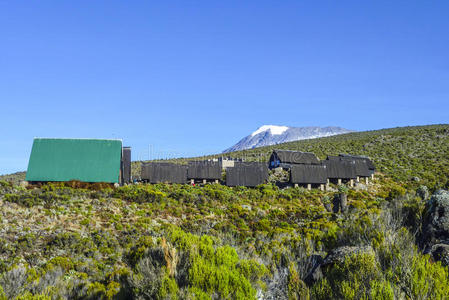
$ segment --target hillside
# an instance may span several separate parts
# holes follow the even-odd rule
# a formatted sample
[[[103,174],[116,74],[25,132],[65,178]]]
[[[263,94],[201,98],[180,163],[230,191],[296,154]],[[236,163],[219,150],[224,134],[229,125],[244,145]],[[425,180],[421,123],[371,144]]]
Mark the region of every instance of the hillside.
[[[185,185],[133,185],[112,189],[74,189],[63,184],[50,184],[30,191],[2,180],[0,189],[0,299],[343,299],[447,299],[449,295],[449,246],[447,240],[449,225],[445,217],[449,212],[449,193],[435,190],[439,188],[449,189],[449,125],[434,125],[353,133],[231,153],[235,157],[245,156],[248,160],[267,159],[272,148],[312,151],[322,158],[327,154],[350,153],[367,155],[373,158],[379,170],[372,184],[358,184],[353,188],[332,185],[331,191],[307,190],[300,188],[281,189],[272,185],[262,185],[257,188],[232,188],[213,184],[202,187]],[[177,159],[181,163],[188,159]]]
[[[380,172],[384,173],[396,180],[405,181],[410,180],[413,176],[424,180],[426,184],[436,188],[445,186],[449,179],[449,125],[438,125],[395,128],[363,132],[358,132],[329,137],[288,143],[232,153],[235,157],[245,157],[249,160],[267,160],[273,149],[286,149],[313,152],[321,159],[325,159],[326,155],[336,155],[340,153],[348,153],[368,156],[372,158]]]
[[[293,142],[241,151],[226,153],[226,156],[237,158],[244,158],[249,161],[267,161],[273,149],[283,149],[313,152],[321,159],[325,159],[327,155],[337,155],[341,153],[349,153],[357,155],[365,155],[371,157],[379,171],[398,181],[409,182],[413,177],[417,177],[424,184],[435,189],[446,186],[449,181],[449,124],[439,125],[404,127],[351,133],[328,137]],[[218,154],[195,158],[186,158],[171,160],[175,162],[184,163],[191,159],[206,159],[219,157],[224,154]],[[133,175],[138,177],[140,170],[139,162],[133,162]]]

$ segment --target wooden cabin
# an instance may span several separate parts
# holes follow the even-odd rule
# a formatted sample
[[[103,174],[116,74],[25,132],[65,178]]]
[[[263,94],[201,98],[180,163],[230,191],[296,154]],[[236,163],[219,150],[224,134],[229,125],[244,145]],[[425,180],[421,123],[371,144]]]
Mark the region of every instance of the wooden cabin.
[[[216,161],[190,161],[188,164],[187,179],[191,180],[191,183],[195,183],[197,180],[204,183],[212,181],[217,182],[222,179],[222,167],[220,162]]]
[[[355,166],[355,169],[356,177],[361,178],[359,177],[366,178],[373,177],[375,172],[375,168],[374,164],[371,160],[371,159],[365,156],[359,156],[343,154],[340,154],[339,157],[344,161],[348,161],[352,162]]]
[[[187,165],[176,164],[172,163],[167,163],[163,162],[161,163],[142,163],[141,172],[141,179],[147,182],[152,183],[176,183],[183,184],[187,183]]]
[[[285,150],[274,150],[271,155],[269,161],[269,168],[271,169],[281,167],[285,169],[289,169],[293,165],[299,164],[314,165],[319,165],[320,161],[319,160],[314,153],[309,152],[305,152]]]
[[[268,169],[265,163],[249,162],[236,162],[233,168],[227,168],[226,175],[226,186],[240,186],[255,187],[268,181]]]
[[[344,160],[338,156],[328,156],[326,160],[322,161],[322,165],[326,165],[326,171],[329,182],[340,184],[343,182],[352,182],[357,177],[356,172],[356,165],[354,161],[348,160]]]
[[[309,190],[313,187],[319,187],[324,191],[324,186],[327,182],[327,173],[325,165],[316,165],[308,164],[310,165],[302,164],[293,164],[290,169],[290,183],[297,185],[306,185]]]

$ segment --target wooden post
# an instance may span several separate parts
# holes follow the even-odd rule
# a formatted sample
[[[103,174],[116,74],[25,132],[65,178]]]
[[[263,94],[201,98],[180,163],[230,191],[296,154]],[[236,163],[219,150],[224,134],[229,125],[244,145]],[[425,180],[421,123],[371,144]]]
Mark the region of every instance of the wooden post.
[[[307,189],[310,190],[311,190],[311,184],[307,184]]]
[[[340,177],[338,180],[338,185],[341,185],[342,183],[342,179]]]
[[[368,184],[369,184],[369,180],[368,177],[365,177],[365,183]]]

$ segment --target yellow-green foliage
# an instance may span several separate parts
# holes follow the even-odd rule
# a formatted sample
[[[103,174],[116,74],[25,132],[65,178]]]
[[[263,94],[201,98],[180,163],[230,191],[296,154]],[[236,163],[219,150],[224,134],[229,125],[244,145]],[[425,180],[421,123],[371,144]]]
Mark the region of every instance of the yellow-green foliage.
[[[5,295],[2,287],[0,285],[0,300],[7,300],[6,295]]]
[[[147,184],[92,190],[85,188],[72,188],[63,184],[50,184],[31,190],[0,182],[0,271],[0,299],[38,299],[70,297],[84,299],[140,298],[153,299],[254,299],[258,294],[269,297],[273,289],[285,294],[280,298],[302,299],[448,299],[448,268],[433,261],[417,249],[413,233],[420,232],[424,202],[415,192],[420,185],[427,185],[431,193],[437,187],[448,187],[449,170],[448,125],[442,125],[352,134],[280,145],[275,147],[316,152],[322,159],[326,154],[351,153],[371,156],[380,170],[372,184],[355,188],[331,185],[336,191],[306,190],[302,188],[280,188],[272,184],[261,185],[256,188],[230,187],[213,184],[204,186]],[[317,255],[325,256],[336,247],[361,245],[373,250],[353,254],[341,262],[323,268],[323,279],[307,286],[305,277],[311,269],[311,258]],[[349,209],[343,213],[332,213],[333,200],[337,193],[347,193]],[[269,148],[245,151],[250,161]]]
[[[448,271],[446,267],[442,267],[440,262],[431,263],[428,256],[417,255],[413,257],[412,270],[410,281],[410,297],[413,299],[449,299],[449,292]]]
[[[178,246],[182,250],[188,252],[191,263],[191,267],[189,271],[189,286],[193,294],[200,290],[198,297],[210,296],[214,293],[218,293],[221,298],[244,299],[255,299],[256,292],[251,283],[255,283],[267,273],[267,269],[263,266],[252,260],[240,260],[235,249],[229,246],[214,246],[214,241],[210,236],[204,235],[201,238],[181,231],[180,229],[173,228],[171,238],[174,244]]]
[[[167,274],[166,273],[162,279],[161,286],[159,290],[158,295],[159,299],[174,299],[172,300],[178,299],[178,295],[177,294],[179,289],[177,284],[174,278],[171,277]]]
[[[375,282],[382,281],[382,275],[378,264],[373,253],[361,253],[359,254],[354,254],[346,258],[343,263],[337,263],[329,272],[327,278],[331,288],[332,294],[330,295],[317,294],[316,296],[321,299],[326,299],[326,297],[331,297],[339,299],[364,299],[365,296],[370,294],[371,286]]]

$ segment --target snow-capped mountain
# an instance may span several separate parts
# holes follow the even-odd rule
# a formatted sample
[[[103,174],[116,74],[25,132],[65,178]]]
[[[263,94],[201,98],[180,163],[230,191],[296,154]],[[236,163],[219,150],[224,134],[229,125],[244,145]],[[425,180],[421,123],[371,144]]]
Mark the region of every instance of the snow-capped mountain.
[[[294,127],[271,125],[263,125],[255,131],[241,140],[236,144],[222,152],[229,152],[242,150],[288,142],[299,140],[316,138],[348,133],[354,131],[338,127]]]

